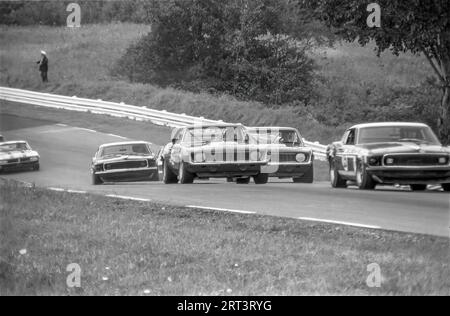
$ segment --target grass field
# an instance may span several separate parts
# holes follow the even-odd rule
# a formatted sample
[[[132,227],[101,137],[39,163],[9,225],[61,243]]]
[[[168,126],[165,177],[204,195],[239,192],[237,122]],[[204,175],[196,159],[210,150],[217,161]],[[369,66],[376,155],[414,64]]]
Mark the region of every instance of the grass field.
[[[118,200],[99,196],[62,193],[22,187],[13,182],[1,181],[0,189],[0,295],[144,295],[144,291],[150,295],[287,295],[324,294],[391,295],[450,294],[449,240],[445,238],[362,229],[300,221],[282,218],[231,214],[179,208],[164,205]],[[368,277],[367,266],[376,262],[381,268],[382,282],[380,288],[370,288],[365,284]],[[66,281],[69,274],[65,267],[76,262],[81,268],[81,288],[67,288]]]
[[[118,80],[110,75],[116,61],[125,51],[129,44],[150,30],[149,26],[127,24],[88,25],[76,30],[67,28],[47,27],[1,27],[0,40],[0,85],[85,97],[98,98],[171,111],[233,122],[240,122],[249,126],[256,125],[274,125],[293,126],[299,128],[305,138],[327,144],[339,138],[346,126],[331,127],[320,124],[310,115],[302,109],[294,108],[270,109],[253,102],[240,102],[229,96],[213,96],[205,93],[195,94],[168,88],[164,89],[152,85],[134,84]],[[391,87],[414,87],[421,83],[429,72],[428,66],[423,59],[408,55],[395,57],[386,52],[381,59],[376,58],[372,47],[361,48],[354,44],[337,45],[335,49],[317,50],[313,56],[321,67],[320,75],[328,80],[326,85],[322,87],[323,102],[332,104],[336,100],[345,105],[347,102],[353,106],[359,102],[364,102],[367,92],[371,91],[372,95]],[[41,84],[36,64],[41,49],[47,50],[50,59],[49,84]]]

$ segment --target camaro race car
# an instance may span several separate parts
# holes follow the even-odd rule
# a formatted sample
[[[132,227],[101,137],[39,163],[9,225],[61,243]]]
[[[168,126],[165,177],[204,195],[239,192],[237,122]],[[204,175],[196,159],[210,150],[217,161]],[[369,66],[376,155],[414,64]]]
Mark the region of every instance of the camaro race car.
[[[34,151],[26,141],[11,141],[7,142],[0,142],[0,172],[5,171],[21,170],[30,169],[36,171],[40,169],[40,157],[38,152]]]
[[[441,184],[445,191],[450,191],[450,148],[442,146],[430,127],[424,124],[414,123],[375,123],[354,126],[347,130],[340,142],[335,142],[327,148],[327,155],[330,166],[331,183],[333,187],[347,187],[347,180],[355,181],[360,189],[373,189],[379,184],[390,184],[409,185],[413,191],[421,191],[426,190],[428,184]]]
[[[208,125],[191,126],[174,130],[171,137],[172,142],[165,146],[162,155],[163,183],[179,183],[184,184],[193,183],[194,179],[225,178],[237,179],[237,183],[241,184],[248,183],[252,177],[256,184],[264,184],[268,182],[269,174],[261,172],[261,168],[267,165],[268,159],[266,149],[250,142],[250,137],[243,126],[239,124],[216,124]]]
[[[273,127],[253,127],[246,130],[250,133],[260,146],[265,145],[270,159],[265,171],[269,173],[271,177],[286,178],[292,178],[295,183],[312,183],[314,179],[314,157],[312,149],[304,145],[300,133],[295,128]]]
[[[114,143],[101,145],[93,158],[91,168],[92,182],[95,186],[106,182],[119,182],[142,181],[158,181],[158,174],[157,170],[156,159],[151,149],[151,144],[146,142],[124,142],[120,143]]]

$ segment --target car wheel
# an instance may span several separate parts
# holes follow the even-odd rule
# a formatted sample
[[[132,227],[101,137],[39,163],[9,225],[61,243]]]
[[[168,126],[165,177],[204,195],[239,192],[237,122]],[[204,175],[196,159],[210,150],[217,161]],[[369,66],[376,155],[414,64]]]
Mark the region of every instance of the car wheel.
[[[95,185],[99,185],[103,184],[103,183],[102,179],[99,176],[94,173],[92,173],[92,184]]]
[[[376,183],[368,173],[366,170],[364,165],[362,165],[357,168],[356,179],[356,181],[357,185],[360,190],[371,190],[375,189],[376,185]]]
[[[346,188],[347,186],[347,181],[341,177],[339,173],[335,167],[334,163],[330,163],[330,178],[331,184],[333,188]]]
[[[237,184],[249,184],[250,182],[250,178],[238,178],[236,181]]]
[[[410,185],[412,191],[425,191],[427,189],[427,185],[417,184],[413,184],[415,185]]]
[[[180,165],[179,176],[179,180],[181,184],[192,184],[194,181],[194,174],[190,173],[187,169],[186,164],[183,162],[181,162]]]
[[[312,166],[311,169],[306,172],[302,177],[298,178],[293,178],[293,182],[296,183],[308,183],[310,184],[314,182],[314,170]]]
[[[166,184],[173,184],[178,183],[178,179],[176,175],[177,174],[174,174],[170,168],[167,163],[164,162],[163,165],[163,183]]]
[[[450,183],[446,183],[448,184],[442,184],[442,187],[445,192],[450,192]]]
[[[263,184],[267,184],[269,179],[269,174],[267,173],[261,173],[256,176],[253,177],[255,184],[259,185]]]

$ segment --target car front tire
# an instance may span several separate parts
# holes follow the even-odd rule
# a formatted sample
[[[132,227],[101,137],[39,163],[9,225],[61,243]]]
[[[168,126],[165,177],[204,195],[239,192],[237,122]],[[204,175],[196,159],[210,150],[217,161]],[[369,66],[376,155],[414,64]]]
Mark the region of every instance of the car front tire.
[[[39,171],[40,169],[40,164],[38,163],[33,166],[33,171]]]
[[[330,176],[331,186],[334,188],[347,188],[347,181],[343,179],[342,178],[339,173],[334,164],[335,163],[330,163]]]
[[[194,181],[194,174],[190,173],[187,169],[187,167],[185,163],[183,161],[180,165],[179,178],[180,184],[192,184]]]
[[[375,182],[367,171],[364,165],[360,165],[362,166],[358,167],[356,178],[357,185],[360,190],[371,190],[375,189],[376,185],[376,182]]]
[[[173,184],[178,183],[178,179],[177,177],[172,171],[166,162],[164,162],[163,165],[163,183],[166,184]]]
[[[254,179],[255,184],[260,185],[269,183],[268,182],[269,178],[269,174],[267,173],[261,173],[256,176],[253,177]]]
[[[102,179],[99,176],[94,173],[92,173],[92,184],[95,185],[99,185],[103,184],[103,183]]]
[[[410,185],[411,190],[414,191],[426,191],[427,187],[427,185],[417,184],[413,185]]]

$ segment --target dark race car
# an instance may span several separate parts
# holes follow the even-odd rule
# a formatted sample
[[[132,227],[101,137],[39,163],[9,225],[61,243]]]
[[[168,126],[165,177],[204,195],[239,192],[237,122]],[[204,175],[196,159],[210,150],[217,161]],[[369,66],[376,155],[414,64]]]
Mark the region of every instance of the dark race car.
[[[281,179],[289,178],[293,179],[294,183],[312,183],[314,179],[314,157],[312,149],[304,145],[302,138],[299,132],[295,128],[277,127],[253,127],[247,129],[248,133],[261,145],[265,144],[269,154],[270,160],[267,167],[267,171],[271,177],[277,177]]]
[[[191,126],[174,130],[172,137],[172,142],[165,146],[162,155],[162,170],[164,183],[179,183],[184,184],[193,183],[194,179],[225,178],[236,179],[239,184],[249,183],[252,177],[256,184],[264,184],[268,182],[269,174],[261,172],[261,168],[268,164],[267,151],[260,146],[250,143],[249,136],[243,126],[239,124],[214,124],[212,125]]]
[[[123,182],[146,181],[158,181],[158,175],[156,159],[151,149],[151,144],[146,142],[124,142],[120,143],[113,143],[100,146],[97,152],[93,158],[91,168],[92,182],[95,186],[106,182]]]
[[[346,187],[348,180],[355,182],[360,189],[373,189],[380,184],[390,184],[409,185],[413,191],[421,191],[426,190],[428,184],[441,184],[445,191],[450,191],[450,148],[442,146],[430,127],[424,124],[416,123],[375,123],[358,125],[347,130],[340,142],[336,142],[328,147],[327,152],[330,168],[331,183],[333,187]]]

